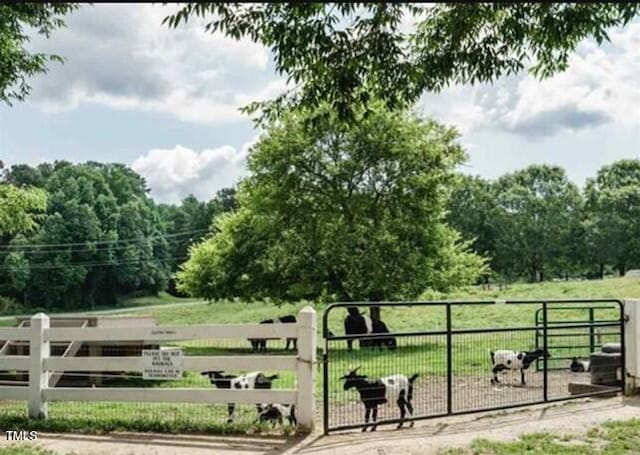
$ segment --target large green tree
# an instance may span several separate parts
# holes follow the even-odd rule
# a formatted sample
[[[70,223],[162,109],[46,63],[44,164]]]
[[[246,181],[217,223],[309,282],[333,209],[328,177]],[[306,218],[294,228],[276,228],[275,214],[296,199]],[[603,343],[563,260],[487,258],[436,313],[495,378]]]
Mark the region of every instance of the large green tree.
[[[173,28],[194,16],[208,19],[206,30],[238,39],[246,37],[269,48],[274,53],[276,72],[287,75],[297,88],[284,94],[268,106],[257,103],[248,108],[269,107],[266,112],[293,102],[312,107],[327,101],[343,116],[349,116],[373,97],[381,98],[390,109],[415,102],[424,91],[437,91],[452,83],[490,82],[501,76],[515,73],[528,65],[535,75],[545,77],[566,69],[570,55],[582,39],[593,38],[599,43],[607,39],[607,29],[627,24],[640,10],[640,4],[623,2],[559,3],[441,3],[426,5],[394,2],[280,3],[254,4],[193,2],[164,20]],[[408,31],[403,21],[414,18],[416,22],[415,30]]]
[[[448,203],[446,220],[448,224],[461,234],[463,238],[470,240],[472,249],[477,253],[493,260],[495,255],[497,236],[497,228],[496,224],[497,206],[491,183],[480,177],[460,174],[455,181]],[[492,269],[496,271],[496,264],[492,263]]]
[[[627,269],[633,267],[640,267],[640,160],[633,159],[619,161],[603,167],[599,170],[596,177],[588,180],[585,191],[588,215],[588,244],[593,260],[600,265],[600,276],[606,264],[614,266],[620,275],[624,275]]]
[[[187,259],[190,246],[204,239],[214,227],[214,218],[223,213],[233,211],[235,207],[235,188],[223,188],[217,192],[215,197],[207,202],[198,200],[195,196],[191,195],[184,198],[179,205],[169,204],[158,204],[158,210],[166,231],[170,254],[169,264],[172,272],[177,271],[179,265]],[[167,290],[173,294],[182,295],[175,287],[175,280],[170,279]]]
[[[27,45],[30,40],[30,33],[35,33],[49,37],[52,31],[64,26],[63,16],[77,8],[77,4],[71,3],[41,3],[15,2],[11,3],[0,4],[0,100],[10,105],[13,100],[22,101],[30,92],[29,78],[37,74],[46,72],[48,62],[53,61],[61,62],[63,58],[58,55],[27,51]]]
[[[445,201],[455,168],[464,159],[464,153],[456,141],[457,133],[432,121],[419,119],[405,112],[390,112],[377,103],[366,117],[360,114],[356,123],[345,123],[326,105],[314,110],[293,111],[274,121],[251,151],[248,161],[249,176],[241,185],[237,198],[239,206],[235,212],[216,218],[217,233],[191,249],[191,256],[178,274],[179,287],[190,294],[215,299],[232,297],[253,298],[269,297],[288,300],[326,298],[350,300],[375,300],[413,297],[429,287],[444,289],[475,280],[484,265],[481,258],[467,251],[467,244],[459,241],[457,234],[443,223]],[[310,117],[318,119],[312,127]]]
[[[497,235],[494,262],[495,267],[509,278],[528,276],[531,281],[539,281],[554,276],[565,276],[574,270],[576,235],[579,231],[582,206],[582,199],[578,188],[568,180],[562,168],[548,165],[533,165],[522,170],[502,176],[495,182],[495,194],[498,211],[494,219]]]

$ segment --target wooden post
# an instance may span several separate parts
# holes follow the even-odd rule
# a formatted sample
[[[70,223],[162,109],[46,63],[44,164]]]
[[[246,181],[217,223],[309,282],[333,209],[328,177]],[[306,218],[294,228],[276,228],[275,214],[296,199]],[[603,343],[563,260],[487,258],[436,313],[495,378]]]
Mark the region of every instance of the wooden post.
[[[45,330],[49,328],[50,324],[49,317],[43,313],[38,313],[31,318],[30,323],[31,329],[29,363],[29,390],[28,407],[29,417],[35,419],[43,419],[47,417],[48,410],[47,403],[43,401],[43,389],[48,388],[49,377],[49,373],[44,370],[44,360],[50,356],[50,342],[44,338]]]
[[[301,430],[306,431],[312,431],[314,427],[315,413],[315,397],[314,395],[316,371],[316,346],[317,326],[316,313],[314,309],[308,306],[299,311],[297,322],[298,324],[298,337],[297,341],[298,353],[298,364],[297,371],[298,377],[297,388],[296,411],[298,423]]]

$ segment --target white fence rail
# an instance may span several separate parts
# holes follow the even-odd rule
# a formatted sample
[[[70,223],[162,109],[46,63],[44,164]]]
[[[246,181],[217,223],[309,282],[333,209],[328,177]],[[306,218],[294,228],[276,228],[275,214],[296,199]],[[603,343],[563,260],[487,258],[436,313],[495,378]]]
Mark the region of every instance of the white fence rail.
[[[249,404],[268,403],[295,404],[298,423],[302,429],[309,430],[313,428],[315,412],[314,388],[315,384],[317,319],[315,311],[309,306],[299,312],[296,323],[174,326],[124,327],[49,327],[49,317],[41,312],[31,318],[29,327],[0,328],[0,340],[28,341],[30,346],[29,356],[19,355],[0,355],[0,371],[29,371],[29,383],[27,387],[11,386],[0,386],[0,400],[27,400],[30,418],[47,418],[49,401],[63,401],[198,403],[236,403]],[[241,370],[273,370],[297,372],[297,385],[295,389],[249,390],[225,390],[209,388],[110,388],[50,387],[51,372],[61,373],[67,371],[107,372],[112,371],[142,372],[144,368],[143,357],[50,357],[50,342],[143,341],[146,345],[163,341],[182,341],[204,339],[248,339],[254,338],[297,338],[297,355],[191,356],[182,358],[182,369],[186,371]]]

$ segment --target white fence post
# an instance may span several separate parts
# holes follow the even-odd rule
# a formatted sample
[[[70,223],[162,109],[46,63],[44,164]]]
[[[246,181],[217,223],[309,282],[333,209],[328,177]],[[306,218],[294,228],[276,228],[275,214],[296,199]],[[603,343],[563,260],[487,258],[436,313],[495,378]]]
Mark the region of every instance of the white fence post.
[[[302,430],[313,431],[315,416],[315,398],[314,394],[315,390],[316,362],[316,343],[317,329],[316,313],[314,309],[308,306],[300,311],[297,319],[298,325],[298,336],[297,340],[298,356],[298,366],[297,370],[298,378],[297,389],[296,412],[299,425]]]
[[[43,313],[38,313],[32,317],[30,321],[31,329],[29,359],[29,381],[28,410],[30,418],[39,419],[46,418],[48,409],[47,403],[43,401],[43,389],[48,387],[49,377],[49,373],[44,371],[44,360],[50,356],[50,343],[44,339],[44,331],[50,327],[49,317]]]
[[[625,320],[625,367],[626,371],[622,372],[624,384],[625,395],[631,395],[635,394],[637,389],[640,385],[640,300],[625,300],[624,304]]]

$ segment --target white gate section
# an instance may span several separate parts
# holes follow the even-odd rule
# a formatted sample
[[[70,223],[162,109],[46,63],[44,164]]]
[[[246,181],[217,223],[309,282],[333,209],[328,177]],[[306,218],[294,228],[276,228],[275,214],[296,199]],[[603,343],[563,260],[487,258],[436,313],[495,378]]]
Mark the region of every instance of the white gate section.
[[[640,300],[625,300],[625,363],[626,371],[624,376],[625,384],[625,394],[629,395],[636,394],[640,386]]]
[[[185,326],[115,327],[49,327],[49,317],[41,312],[33,316],[29,327],[0,328],[0,340],[30,341],[30,356],[14,356],[0,355],[0,371],[29,371],[29,387],[11,386],[0,386],[0,400],[28,400],[31,418],[47,418],[47,402],[62,401],[225,403],[259,404],[263,403],[295,404],[299,426],[307,430],[312,430],[315,413],[314,392],[316,365],[316,339],[317,327],[316,312],[309,306],[299,312],[296,323],[253,324],[220,324]],[[224,370],[256,371],[261,370],[293,371],[297,373],[297,387],[293,389],[247,390],[226,390],[210,388],[98,388],[50,387],[51,372],[61,373],[66,371],[111,372],[117,371],[142,372],[145,367],[143,357],[50,357],[50,342],[131,341],[144,340],[146,345],[164,341],[183,341],[203,339],[241,339],[246,340],[251,338],[297,338],[298,353],[291,355],[193,356],[185,356],[182,360],[183,370],[201,371]]]

